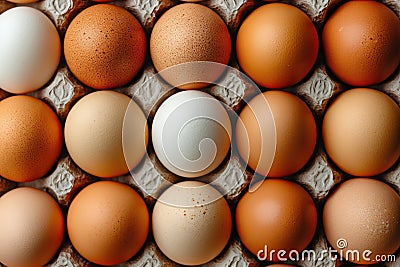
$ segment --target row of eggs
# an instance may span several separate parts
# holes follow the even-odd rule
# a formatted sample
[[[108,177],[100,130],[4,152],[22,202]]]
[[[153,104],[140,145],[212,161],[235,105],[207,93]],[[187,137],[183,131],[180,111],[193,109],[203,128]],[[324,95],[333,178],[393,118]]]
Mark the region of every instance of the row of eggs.
[[[64,40],[64,55],[68,66],[73,74],[84,84],[95,89],[108,89],[120,87],[130,82],[140,72],[146,57],[147,43],[144,31],[138,20],[126,10],[118,6],[107,4],[98,4],[85,9],[74,18],[68,27]],[[275,3],[261,6],[252,12],[244,21],[238,31],[236,41],[236,55],[240,66],[245,73],[260,86],[268,88],[285,88],[299,83],[311,70],[317,59],[319,47],[319,39],[317,31],[309,17],[299,9],[289,4]],[[327,21],[322,32],[322,42],[326,63],[335,76],[345,83],[358,87],[373,85],[384,81],[395,71],[399,63],[400,30],[400,22],[395,13],[383,4],[373,1],[350,1],[339,7]],[[52,22],[40,11],[27,7],[17,7],[2,13],[0,17],[0,59],[0,87],[8,92],[19,94],[31,92],[40,88],[50,80],[59,65],[61,53],[61,43],[59,35]],[[202,5],[189,3],[174,6],[162,15],[152,29],[150,40],[150,54],[156,70],[160,72],[180,63],[199,61],[206,61],[228,64],[231,56],[231,38],[227,26],[217,13]],[[171,77],[163,76],[171,85],[186,89],[202,88],[208,84],[202,83],[177,84]],[[195,78],[197,74],[191,71],[179,75]],[[215,80],[222,74],[223,69],[209,77]]]
[[[317,128],[312,112],[302,100],[293,94],[281,91],[270,91],[259,94],[252,98],[239,115],[234,128],[228,112],[216,98],[202,91],[186,90],[172,95],[163,102],[156,112],[152,124],[152,144],[157,157],[167,169],[178,176],[190,178],[207,175],[218,167],[228,154],[233,142],[245,164],[261,175],[269,177],[283,177],[295,174],[306,164],[313,154],[317,138]],[[89,174],[103,178],[110,178],[124,175],[137,166],[146,154],[148,141],[148,130],[147,119],[138,104],[122,93],[111,91],[99,91],[86,95],[73,106],[66,119],[63,138],[62,126],[55,112],[41,100],[28,96],[12,96],[0,101],[0,151],[0,176],[15,182],[25,182],[35,180],[47,174],[58,160],[64,141],[71,157],[78,166]],[[400,109],[396,102],[387,95],[375,89],[355,88],[340,94],[328,108],[322,124],[322,137],[325,149],[335,164],[344,171],[354,176],[373,176],[381,174],[392,166],[400,157]]]
[[[145,243],[151,227],[153,237],[159,249],[171,260],[184,265],[198,265],[207,263],[219,255],[230,239],[234,221],[239,239],[252,254],[260,259],[277,263],[299,255],[309,245],[316,231],[318,216],[315,205],[310,195],[297,183],[281,179],[267,179],[252,193],[248,192],[239,200],[233,219],[230,207],[219,191],[208,184],[196,181],[186,181],[178,183],[164,191],[154,206],[151,213],[151,222],[149,211],[142,197],[133,189],[125,184],[113,181],[101,181],[90,184],[78,193],[70,205],[66,219],[66,227],[70,241],[79,254],[93,263],[110,266],[129,260],[137,254]],[[359,251],[364,256],[345,259],[360,264],[373,264],[395,253],[400,243],[400,229],[398,219],[400,215],[400,197],[390,186],[376,179],[364,178],[353,178],[342,183],[328,198],[323,209],[322,219],[326,238],[335,250],[343,255],[355,250]],[[46,192],[30,187],[21,187],[8,192],[0,198],[0,262],[8,266],[42,266],[51,260],[61,246],[64,237],[65,225],[64,216],[56,201]],[[359,227],[360,222],[366,223],[369,227]]]

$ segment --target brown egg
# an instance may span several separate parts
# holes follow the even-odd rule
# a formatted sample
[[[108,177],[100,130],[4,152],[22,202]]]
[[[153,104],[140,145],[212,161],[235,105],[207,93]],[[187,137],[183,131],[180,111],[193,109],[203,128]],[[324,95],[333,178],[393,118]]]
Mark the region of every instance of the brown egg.
[[[236,226],[240,239],[250,252],[262,259],[275,262],[281,260],[277,254],[279,250],[284,250],[287,258],[290,250],[296,250],[301,253],[311,241],[315,232],[317,223],[317,215],[316,208],[310,195],[299,185],[290,181],[278,179],[266,179],[254,192],[247,192],[239,201],[236,211]],[[271,257],[271,250],[275,250]]]
[[[259,85],[270,88],[281,88],[291,86],[301,81],[310,71],[317,59],[319,43],[317,32],[312,22],[308,16],[298,8],[287,4],[277,3],[272,3],[260,7],[253,11],[245,20],[240,27],[237,37],[236,46],[237,56],[240,66],[247,75]]]
[[[230,58],[231,48],[231,41],[228,29],[221,17],[209,8],[202,5],[190,3],[186,3],[175,6],[164,13],[156,23],[151,34],[150,45],[150,51],[153,63],[157,71],[162,71],[170,67],[183,63],[199,61],[209,61],[224,64],[228,64]],[[196,89],[204,87],[209,83],[197,82],[189,83],[182,85],[178,82],[180,79],[174,76],[182,76],[184,80],[195,81],[204,81],[204,75],[208,81],[215,81],[220,77],[225,68],[217,68],[212,73],[201,66],[199,67],[189,68],[170,73],[165,73],[161,75],[167,82],[182,89]]]
[[[236,142],[239,153],[248,166],[260,174],[270,177],[281,177],[293,174],[300,170],[307,162],[310,158],[315,147],[316,141],[316,127],[313,115],[307,105],[299,98],[291,93],[280,91],[269,91],[254,97],[242,111],[236,127]]]
[[[397,103],[385,94],[377,90],[365,88],[358,88],[349,90],[339,95],[328,108],[323,121],[322,130],[323,140],[326,152],[338,167],[349,174],[356,176],[372,176],[380,174],[389,168],[399,159],[400,153],[400,109]]]
[[[383,4],[375,1],[350,1],[345,3],[336,10],[328,20],[323,30],[322,38],[326,61],[327,65],[340,80],[351,85],[358,86],[366,86],[382,82],[394,72],[399,64],[400,60],[400,22],[395,13]]]
[[[9,2],[20,4],[25,4],[37,2],[40,0],[6,0]]]
[[[374,264],[376,255],[390,255],[395,253],[398,249],[400,245],[400,197],[396,191],[386,184],[378,180],[363,178],[355,178],[346,181],[339,185],[333,193],[329,195],[323,210],[323,225],[327,239],[334,249],[343,255],[346,260],[361,264]],[[359,259],[350,255],[346,258],[346,253],[351,250],[357,250],[359,253]],[[364,254],[368,249],[371,253],[367,252]]]
[[[74,76],[79,79],[82,83],[95,89],[107,89],[119,87],[128,83],[136,76],[143,66],[146,55],[146,38],[143,29],[138,21],[133,15],[123,8],[109,4],[99,4],[90,7],[78,14],[72,21],[67,30],[64,42],[64,52],[67,64]]]
[[[36,267],[43,266],[52,259],[57,252],[62,242],[64,234],[64,220],[62,212],[56,201],[48,194],[38,189],[27,187],[22,187],[10,191],[0,198],[0,262],[7,266],[30,267]]]
[[[63,140],[61,124],[57,116],[49,106],[40,100],[29,96],[13,96],[0,101],[0,175],[7,179],[18,182],[22,182],[31,181],[42,177],[47,174],[56,162],[60,154]]]
[[[69,209],[67,217],[67,223],[68,233],[73,246],[81,255],[91,262],[102,265],[113,265],[121,263],[134,256],[144,244],[149,230],[149,216],[147,208],[143,199],[138,193],[127,185],[112,181],[100,181],[86,187],[74,198]]]

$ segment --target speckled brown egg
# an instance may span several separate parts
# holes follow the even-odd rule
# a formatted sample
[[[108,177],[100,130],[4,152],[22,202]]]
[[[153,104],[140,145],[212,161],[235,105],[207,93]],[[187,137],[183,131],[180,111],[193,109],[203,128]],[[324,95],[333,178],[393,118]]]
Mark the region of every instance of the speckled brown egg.
[[[354,86],[366,86],[382,82],[394,72],[399,64],[400,60],[400,21],[394,12],[383,4],[375,1],[350,1],[345,3],[336,10],[328,20],[324,27],[322,37],[325,56],[327,65],[336,76],[342,81]]]
[[[136,76],[143,66],[146,54],[146,38],[143,29],[138,21],[133,15],[123,8],[109,4],[99,4],[90,7],[78,14],[72,21],[67,30],[64,43],[64,53],[67,64],[74,76],[84,84],[95,89],[107,89],[119,87],[128,83]]]
[[[329,195],[323,210],[323,224],[326,237],[333,248],[343,255],[348,255],[347,260],[360,264],[373,264],[380,260],[376,255],[390,255],[396,252],[400,245],[400,197],[397,192],[388,185],[381,181],[375,179],[359,178],[353,178],[340,184],[333,193]],[[359,257],[353,257],[347,253],[358,249]]]
[[[56,162],[60,154],[63,141],[61,124],[57,116],[49,106],[40,100],[29,96],[13,96],[0,101],[0,175],[12,181],[20,182],[31,181],[42,177],[47,174]]]
[[[231,41],[228,29],[221,17],[209,8],[202,5],[190,3],[184,3],[176,6],[170,9],[158,20],[153,29],[150,40],[150,52],[153,63],[157,71],[162,71],[169,67],[183,63],[199,61],[209,61],[224,64],[228,64],[230,58],[231,48]],[[207,81],[215,81],[223,72],[225,68],[217,68],[217,70],[209,73],[206,68],[191,67],[186,69],[173,72],[171,76],[166,74],[161,76],[169,83],[182,89],[195,89],[205,87],[208,83],[194,81],[205,81],[203,76],[206,71]],[[173,75],[177,75],[190,78],[192,82],[182,85],[175,81]]]

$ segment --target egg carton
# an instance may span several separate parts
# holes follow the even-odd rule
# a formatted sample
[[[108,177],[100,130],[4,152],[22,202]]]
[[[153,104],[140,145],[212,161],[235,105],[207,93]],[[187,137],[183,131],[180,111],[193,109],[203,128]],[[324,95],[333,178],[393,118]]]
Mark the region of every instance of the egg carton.
[[[73,198],[82,188],[99,179],[84,172],[73,162],[64,146],[57,164],[47,176],[36,181],[16,184],[0,177],[0,195],[16,187],[31,186],[46,191],[57,200],[66,216],[68,208]],[[324,202],[334,186],[349,176],[336,167],[328,158],[323,148],[321,137],[319,135],[313,156],[302,170],[288,178],[299,183],[308,191],[315,202],[320,215]],[[335,79],[326,68],[321,51],[318,60],[310,74],[301,82],[293,87],[284,89],[298,96],[306,102],[314,114],[317,126],[321,126],[324,113],[331,98],[350,87]],[[55,110],[63,125],[72,106],[82,97],[93,91],[80,83],[69,70],[63,58],[57,72],[49,83],[41,89],[29,94],[46,102]],[[171,183],[181,180],[171,173],[160,163],[155,155],[153,148],[149,146],[147,155],[133,171],[133,176],[129,174],[113,179],[130,185],[141,192],[148,206],[150,213],[158,195]],[[148,54],[143,70],[131,83],[115,90],[131,97],[139,104],[151,121],[157,108],[163,100],[178,91],[171,90],[165,82],[155,77],[156,72]],[[201,179],[206,182],[212,182],[225,196],[233,212],[240,196],[246,191],[253,176],[243,163],[236,151],[231,151],[232,155],[207,177]],[[229,107],[231,112],[239,113],[244,104],[243,99],[252,97],[257,91],[252,84],[241,75],[233,48],[230,64],[233,68],[224,75],[217,85],[213,85],[203,91],[210,93]],[[62,39],[71,20],[81,11],[94,3],[87,0],[46,0],[26,5],[43,11],[55,24]],[[196,2],[209,7],[219,14],[228,26],[232,39],[236,38],[238,28],[247,14],[257,7],[267,2],[259,0],[209,0]],[[111,2],[132,12],[141,23],[149,40],[151,30],[158,18],[169,8],[182,2],[174,0],[127,0]],[[219,256],[203,266],[249,267],[266,265],[247,251],[233,229],[229,243]],[[118,266],[125,267],[141,266],[146,267],[171,266],[180,266],[167,258],[157,247],[150,232],[146,243],[139,253],[130,260]],[[331,10],[341,4],[344,0],[295,0],[282,1],[296,6],[308,14],[314,23],[319,33]],[[80,256],[72,246],[66,234],[60,251],[47,265],[53,267],[96,266]],[[374,87],[386,93],[400,105],[400,69],[387,80]],[[307,260],[287,263],[303,267],[316,267],[353,266],[352,264],[330,259],[326,256],[321,260],[315,261]],[[400,193],[400,161],[379,177]],[[316,251],[317,255],[328,249],[329,245],[324,235],[321,222],[319,221],[316,233],[308,248]],[[382,2],[392,9],[400,18],[400,2],[396,0],[383,0]],[[0,0],[0,13],[19,5]],[[380,263],[379,266],[393,267],[400,266],[400,253],[396,253],[397,262]],[[0,100],[10,96],[6,91],[0,90]]]

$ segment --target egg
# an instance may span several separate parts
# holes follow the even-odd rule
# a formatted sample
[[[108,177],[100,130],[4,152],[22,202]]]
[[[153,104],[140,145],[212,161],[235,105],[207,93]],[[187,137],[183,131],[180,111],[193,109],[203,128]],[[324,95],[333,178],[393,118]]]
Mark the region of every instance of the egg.
[[[5,178],[17,182],[25,182],[35,180],[44,176],[50,171],[57,161],[61,151],[63,141],[61,124],[57,116],[49,106],[40,100],[29,96],[13,96],[0,101],[0,175]]]
[[[270,91],[255,96],[244,108],[240,113],[236,128],[236,144],[239,154],[245,162],[251,169],[264,176],[273,177],[282,177],[294,174],[302,168],[308,161],[312,155],[315,147],[317,134],[315,121],[312,113],[306,104],[299,98],[293,94],[281,91]]]
[[[71,157],[78,166],[85,171],[93,175],[104,178],[114,177],[126,174],[130,170],[137,166],[145,154],[148,140],[148,131],[146,118],[140,107],[126,95],[112,91],[98,91],[85,96],[76,103],[68,114],[65,125],[65,141],[67,149]]]
[[[210,71],[207,64],[189,65],[180,68],[179,71],[165,71],[171,67],[175,67],[180,64],[191,62],[206,61],[219,63],[225,65],[229,62],[231,50],[231,41],[228,29],[221,17],[209,8],[202,5],[191,3],[183,3],[175,6],[166,11],[155,24],[151,34],[150,43],[150,53],[154,66],[163,78],[173,86],[183,89],[197,89],[202,88],[208,85],[208,81],[214,81],[218,79],[225,69],[223,66],[215,67]],[[180,80],[190,81],[181,85]]]
[[[61,53],[61,42],[57,30],[50,19],[44,14],[38,10],[30,7],[16,7],[3,12],[0,16],[0,84],[0,88],[8,92],[15,94],[25,94],[36,90],[44,86],[53,76],[59,64]]]
[[[242,242],[251,253],[262,259],[275,262],[279,260],[278,252],[282,249],[285,253],[285,258],[289,257],[289,252],[294,249],[300,253],[305,249],[312,239],[316,229],[317,223],[317,211],[311,196],[299,185],[294,182],[280,179],[267,179],[260,184],[256,184],[256,189],[245,193],[243,197],[239,200],[236,210],[236,227],[239,237]]]
[[[317,32],[310,18],[303,12],[299,9],[288,4],[278,3],[272,3],[260,7],[255,10],[245,19],[240,27],[237,35],[236,46],[237,58],[240,66],[245,73],[260,86],[271,88],[282,88],[291,86],[297,84],[309,73],[316,61],[318,54],[319,41]]]
[[[196,181],[184,181],[169,187],[160,197],[155,204],[152,215],[152,228],[155,241],[159,249],[170,259],[180,264],[187,265],[195,265],[204,264],[210,261],[218,255],[224,248],[228,242],[230,236],[232,225],[231,213],[228,204],[221,194],[215,189],[211,185]]]
[[[145,243],[148,234],[149,226],[149,214],[147,208],[143,199],[137,192],[127,185],[113,181],[101,181],[92,184],[84,188],[73,200],[68,211],[67,220],[67,226],[69,237],[75,249],[84,257],[91,262],[102,265],[115,265],[126,261],[135,255]]]
[[[130,82],[139,72],[142,68],[146,55],[146,39],[143,28],[137,19],[124,8],[109,4],[98,4],[85,9],[74,18],[68,27],[65,37],[64,44],[64,53],[67,64],[74,76],[84,84],[95,89],[108,89],[120,87]]]
[[[229,151],[232,131],[230,119],[228,114],[223,105],[216,99],[210,95],[204,92],[191,90],[192,91],[183,91],[173,95],[165,100],[155,113],[152,128],[152,141],[155,153],[163,165],[169,170],[177,175],[189,178],[198,177],[208,174],[220,165]]]
[[[349,1],[340,6],[327,21],[323,29],[322,38],[325,57],[327,65],[337,78],[346,83],[355,86],[367,86],[381,82],[388,78],[398,67],[400,60],[400,20],[393,11],[383,4],[376,1]]]
[[[62,212],[56,201],[48,194],[38,189],[27,187],[22,187],[10,191],[3,195],[0,199],[0,262],[6,266],[31,267],[38,267],[43,266],[51,260],[61,246],[64,234],[64,220]]]
[[[268,267],[296,267],[294,265],[282,264],[270,264],[272,265],[268,265]]]
[[[375,176],[385,171],[389,168],[399,159],[400,153],[400,109],[397,103],[387,95],[377,90],[365,88],[357,88],[346,91],[338,96],[330,105],[327,110],[323,120],[322,131],[324,146],[327,153],[336,165],[344,171],[354,176]]]
[[[21,4],[25,4],[37,2],[40,0],[6,0],[13,3]]]
[[[400,245],[400,197],[396,191],[380,180],[363,178],[353,178],[342,183],[329,195],[327,200],[323,209],[323,225],[326,237],[333,248],[343,255],[348,255],[347,251],[356,250],[359,252],[359,259],[348,256],[347,260],[360,264],[374,264],[377,255],[390,255],[395,253],[398,249]],[[371,251],[371,253],[363,253],[367,250]]]

